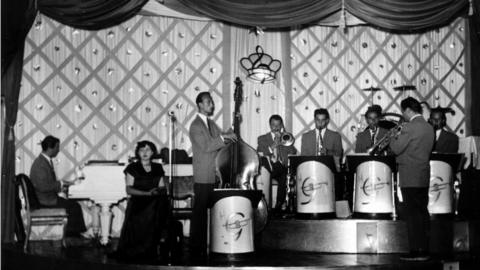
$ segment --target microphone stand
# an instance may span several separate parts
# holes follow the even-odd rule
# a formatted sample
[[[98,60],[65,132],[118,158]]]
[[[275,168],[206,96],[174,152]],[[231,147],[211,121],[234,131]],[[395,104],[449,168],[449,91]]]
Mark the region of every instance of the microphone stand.
[[[173,198],[174,194],[173,193],[174,189],[173,188],[173,162],[172,157],[173,149],[173,144],[174,132],[173,134],[174,127],[174,123],[176,119],[173,111],[168,112],[169,120],[169,136],[168,156],[169,164],[169,170],[170,172],[168,181],[169,187],[170,199],[171,207],[173,208],[174,199]]]

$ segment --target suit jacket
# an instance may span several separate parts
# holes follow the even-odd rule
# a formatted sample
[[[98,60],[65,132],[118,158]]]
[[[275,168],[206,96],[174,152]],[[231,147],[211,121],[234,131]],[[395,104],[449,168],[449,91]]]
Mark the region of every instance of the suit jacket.
[[[262,135],[258,137],[257,142],[257,152],[261,152],[266,156],[270,156],[274,154],[271,150],[270,152],[270,146],[272,146],[274,142],[273,138],[272,137],[271,132],[267,132],[269,133]],[[291,155],[295,155],[297,152],[296,148],[293,145],[289,146],[285,146],[282,145],[278,146],[278,155],[281,160],[281,163],[285,166],[287,166],[288,162],[288,156]]]
[[[397,155],[396,159],[398,166],[399,178],[399,183],[400,187],[428,187],[430,179],[430,169],[429,160],[434,140],[434,131],[432,126],[426,122],[424,118],[420,116],[406,123],[398,136],[390,141],[390,147],[396,156]]]
[[[56,205],[58,197],[58,193],[61,189],[61,184],[56,178],[54,170],[50,164],[49,160],[41,154],[34,160],[31,169],[30,174],[30,178],[35,190],[38,200],[41,205],[49,206]]]
[[[458,152],[459,142],[459,137],[455,134],[451,132],[443,130],[440,133],[438,140],[434,143],[434,147],[433,152],[446,153],[456,153]]]
[[[334,159],[338,172],[340,169],[340,161],[342,157],[343,151],[341,137],[339,133],[328,129],[326,129],[323,138],[323,146],[326,150],[326,155],[333,155]],[[301,155],[308,156],[313,156],[317,155],[316,133],[315,128],[303,134],[301,140]]]
[[[216,168],[215,159],[218,152],[225,144],[220,136],[221,132],[220,128],[212,120],[208,119],[212,134],[210,134],[207,126],[198,115],[197,116],[192,123],[189,130],[189,135],[192,145],[193,158],[192,163],[193,165],[194,183],[215,184],[215,178]]]
[[[371,140],[370,129],[367,128],[367,129],[357,134],[356,141],[355,149],[355,153],[366,153],[369,148],[374,144]],[[378,140],[384,137],[384,135],[389,131],[387,130],[379,127],[377,133],[374,140]]]

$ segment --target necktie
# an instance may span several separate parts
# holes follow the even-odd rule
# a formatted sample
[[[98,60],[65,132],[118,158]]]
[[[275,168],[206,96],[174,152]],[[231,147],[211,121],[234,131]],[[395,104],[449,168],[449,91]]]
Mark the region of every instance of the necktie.
[[[318,136],[317,141],[317,145],[318,143],[317,150],[317,155],[322,155],[324,154],[323,143],[323,139],[322,137],[321,132],[320,130]]]
[[[53,161],[54,160],[50,159],[50,163],[51,167],[55,180],[57,180],[56,177],[54,166]]]
[[[210,122],[210,121],[207,117],[207,127],[210,135],[213,136],[212,130]]]
[[[374,131],[372,132],[371,133],[371,140],[373,146],[375,143],[375,136],[376,132]]]

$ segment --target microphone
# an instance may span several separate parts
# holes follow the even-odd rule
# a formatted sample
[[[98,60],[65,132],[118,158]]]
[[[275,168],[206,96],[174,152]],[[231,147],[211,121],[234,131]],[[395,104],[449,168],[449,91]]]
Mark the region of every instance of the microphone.
[[[174,110],[170,111],[169,110],[168,115],[171,120],[171,121],[175,121],[176,119],[174,111],[172,111]]]

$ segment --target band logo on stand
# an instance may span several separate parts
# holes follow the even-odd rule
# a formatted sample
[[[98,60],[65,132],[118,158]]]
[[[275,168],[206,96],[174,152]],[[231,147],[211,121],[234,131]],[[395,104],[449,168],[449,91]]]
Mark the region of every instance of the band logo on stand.
[[[373,183],[370,181],[370,177],[366,177],[363,181],[363,183],[361,189],[363,193],[366,197],[377,197],[378,193],[381,193],[382,191],[385,187],[390,185],[390,183],[386,181],[382,182],[381,178],[378,177],[372,178],[372,181],[375,182],[375,178],[377,183]],[[370,203],[370,201],[362,201],[364,202],[360,202],[365,205]]]
[[[237,241],[240,237],[244,228],[249,225],[251,219],[247,218],[245,218],[245,214],[244,214],[240,212],[236,212],[229,215],[229,216],[225,222],[224,226],[226,230],[226,231],[235,236],[234,241]]]
[[[303,180],[302,185],[302,192],[307,200],[300,203],[303,205],[309,204],[315,197],[317,194],[317,190],[318,190],[322,189],[324,194],[328,189],[328,182],[324,182],[318,181],[315,178],[311,177],[307,177]]]

